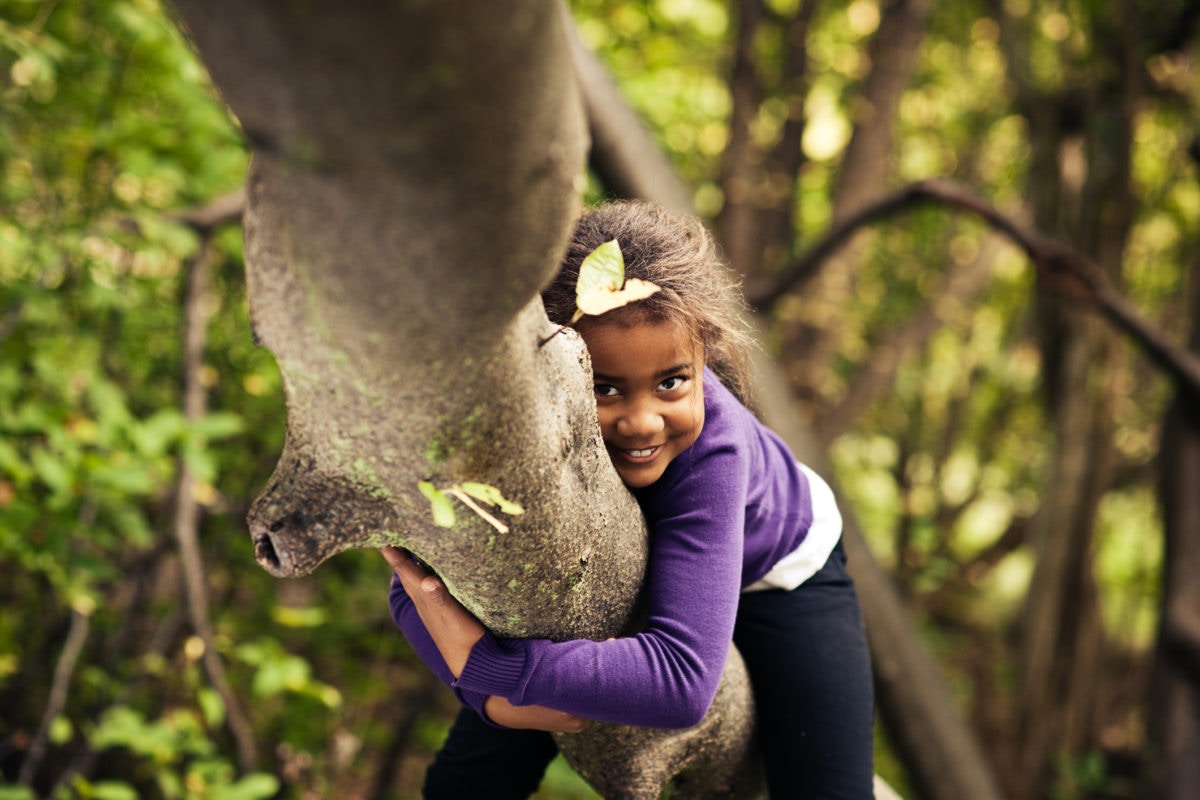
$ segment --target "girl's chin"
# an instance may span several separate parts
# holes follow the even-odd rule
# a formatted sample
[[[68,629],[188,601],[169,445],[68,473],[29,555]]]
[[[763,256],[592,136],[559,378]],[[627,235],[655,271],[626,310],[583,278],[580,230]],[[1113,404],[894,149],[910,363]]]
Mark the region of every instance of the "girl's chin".
[[[642,488],[651,484],[658,480],[664,471],[663,465],[653,464],[634,466],[627,464],[619,464],[617,468],[618,475],[626,486],[632,488]]]

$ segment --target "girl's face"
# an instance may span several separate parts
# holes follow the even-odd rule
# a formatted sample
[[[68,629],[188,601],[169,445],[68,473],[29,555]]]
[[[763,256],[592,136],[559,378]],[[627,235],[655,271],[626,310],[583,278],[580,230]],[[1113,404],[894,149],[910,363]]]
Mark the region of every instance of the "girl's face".
[[[637,488],[653,484],[663,474],[668,464],[697,440],[704,422],[702,369],[704,365],[703,352],[679,325],[664,321],[639,321],[630,323],[610,322],[588,325],[580,331],[592,360],[596,401],[602,435],[617,472],[627,486]]]

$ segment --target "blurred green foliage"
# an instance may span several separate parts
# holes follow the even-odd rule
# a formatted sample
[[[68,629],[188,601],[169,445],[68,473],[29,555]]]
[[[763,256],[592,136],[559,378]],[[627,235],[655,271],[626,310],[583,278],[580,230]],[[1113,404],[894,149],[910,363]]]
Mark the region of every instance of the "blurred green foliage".
[[[189,422],[182,409],[182,330],[186,280],[201,239],[177,214],[240,187],[249,157],[241,135],[171,18],[155,0],[51,3],[0,1],[0,518],[0,605],[0,798],[32,796],[19,777],[46,797],[261,798],[275,796],[285,780],[290,794],[328,796],[377,778],[355,756],[384,748],[423,706],[438,716],[437,702],[414,701],[412,692],[428,692],[385,612],[386,564],[354,553],[317,578],[283,585],[257,568],[243,520],[248,503],[268,478],[282,443],[284,419],[280,378],[269,353],[253,344],[249,326],[237,225],[215,233],[217,260],[207,310],[212,315],[202,376],[211,413]],[[243,776],[224,726],[225,710],[200,664],[204,644],[193,635],[186,613],[172,519],[176,475],[185,460],[197,479],[193,494],[204,510],[201,539],[218,648],[264,752],[258,771]],[[78,661],[67,664],[63,642],[74,618],[85,632]],[[64,669],[65,702],[55,717],[47,718],[56,669]],[[45,753],[32,775],[20,772],[40,730]]]
[[[440,740],[453,706],[395,633],[384,602],[388,570],[371,552],[341,554],[308,579],[278,582],[256,567],[243,520],[249,503],[269,477],[284,436],[283,391],[272,359],[251,341],[237,226],[218,229],[203,380],[210,414],[190,422],[182,411],[182,332],[186,279],[202,240],[177,214],[240,187],[249,157],[245,144],[172,20],[157,0],[0,0],[0,570],[0,799],[332,797],[415,796],[423,766]],[[1029,322],[1031,274],[1018,253],[1005,250],[976,306],[953,309],[924,349],[905,357],[893,386],[832,444],[841,482],[878,555],[894,569],[917,608],[956,616],[958,627],[929,626],[929,640],[964,698],[988,694],[982,675],[1006,681],[1002,636],[1023,597],[1032,563],[1022,548],[967,574],[966,584],[946,583],[1037,507],[1051,442],[1038,394],[1040,365]],[[725,82],[732,51],[732,7],[718,0],[573,0],[583,39],[602,57],[694,191],[696,206],[710,216],[721,207],[720,165],[732,101]],[[1007,93],[996,26],[974,3],[940,4],[930,21],[917,74],[899,106],[896,181],[953,174],[1002,207],[1018,204],[1029,150],[1028,131]],[[1112,366],[1129,391],[1115,409],[1118,445],[1132,477],[1104,499],[1096,561],[1110,637],[1143,657],[1154,630],[1161,527],[1147,476],[1167,387],[1127,352]],[[982,227],[934,210],[876,226],[850,306],[839,311],[843,345],[830,380],[830,398],[843,397],[863,364],[938,293],[949,263],[967,263],[990,245]],[[1130,298],[1177,335],[1187,320],[1179,304],[1187,253],[1200,237],[1200,188],[1185,162],[1189,111],[1163,102],[1140,114],[1133,161],[1143,196],[1124,278]],[[829,225],[834,181],[881,11],[871,0],[823,4],[809,42],[812,72],[796,220],[801,249]],[[187,617],[172,519],[176,477],[185,461],[198,478],[194,496],[204,509],[201,542],[218,649],[262,749],[257,770],[244,775]],[[1066,5],[1017,3],[1035,30],[1034,75],[1049,85],[1095,68],[1085,32]],[[789,108],[782,92],[760,108],[753,134],[764,142],[776,137]],[[541,797],[594,797],[560,762],[548,776]],[[1103,767],[1091,756],[1062,766],[1070,786],[1103,785]],[[757,44],[767,84],[782,41],[765,34]],[[63,658],[71,630],[83,631],[78,662]],[[903,775],[884,747],[879,771],[898,783]],[[45,749],[31,776],[21,771],[40,736]],[[62,708],[51,716],[53,686],[66,688]],[[767,0],[767,8],[790,14],[795,0]],[[776,312],[784,325],[796,310],[785,301]],[[1135,740],[1136,719],[1113,735]]]

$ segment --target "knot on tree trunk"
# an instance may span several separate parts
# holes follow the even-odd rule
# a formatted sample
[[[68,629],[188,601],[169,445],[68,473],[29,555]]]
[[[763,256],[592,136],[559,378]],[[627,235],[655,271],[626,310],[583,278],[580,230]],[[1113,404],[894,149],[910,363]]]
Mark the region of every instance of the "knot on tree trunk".
[[[398,528],[398,520],[391,504],[378,488],[357,484],[349,478],[319,468],[315,460],[299,458],[286,449],[268,485],[252,506],[247,518],[256,560],[266,571],[277,577],[297,577],[311,572],[322,562],[338,552],[372,543],[384,544],[383,535]]]

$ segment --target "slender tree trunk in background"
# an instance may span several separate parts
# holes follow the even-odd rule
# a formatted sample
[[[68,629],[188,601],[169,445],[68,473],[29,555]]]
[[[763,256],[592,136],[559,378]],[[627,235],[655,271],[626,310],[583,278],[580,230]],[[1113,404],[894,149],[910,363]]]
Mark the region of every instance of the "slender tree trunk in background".
[[[202,509],[195,497],[196,479],[186,457],[181,456],[175,494],[174,528],[180,552],[188,610],[193,629],[204,644],[203,663],[209,679],[222,701],[227,726],[237,745],[239,766],[247,774],[258,769],[259,759],[252,727],[237,696],[230,686],[222,658],[218,651],[208,606],[208,584],[199,539]],[[206,412],[206,398],[201,376],[207,342],[211,276],[216,256],[212,240],[213,230],[199,230],[202,237],[200,248],[190,266],[185,296],[184,365],[184,414],[189,421],[198,421]]]
[[[797,208],[798,178],[806,159],[801,143],[806,124],[805,103],[809,88],[808,39],[818,2],[802,2],[788,15],[768,13],[761,0],[743,0],[737,4],[737,24],[734,56],[729,82],[732,99],[729,142],[722,160],[720,179],[724,200],[714,226],[727,260],[735,271],[747,278],[772,270],[788,259],[794,243]],[[772,144],[756,142],[753,127],[768,99],[781,103],[786,110],[779,134]],[[759,67],[760,38],[771,34],[780,41],[781,55],[770,71],[779,70],[779,81],[768,86]]]
[[[758,267],[755,254],[760,246],[753,199],[753,189],[758,179],[762,157],[752,140],[751,127],[762,98],[762,89],[754,57],[755,40],[763,17],[763,5],[760,0],[738,0],[732,4],[736,17],[736,32],[732,65],[727,83],[731,94],[731,108],[729,120],[729,138],[721,164],[720,183],[724,196],[722,207],[714,225],[717,237],[721,241],[725,256],[733,269],[743,275],[752,274]]]
[[[1094,740],[1094,710],[1101,683],[1104,644],[1093,570],[1095,525],[1101,498],[1111,482],[1115,462],[1111,415],[1115,352],[1113,335],[1092,315],[1054,303],[1039,292],[1038,316],[1049,421],[1056,438],[1043,504],[1033,523],[1035,570],[1019,625],[1019,687],[1008,788],[1014,797],[1035,798],[1049,796],[1055,760],[1078,758]],[[1114,36],[1107,42],[1098,31],[1097,51],[1118,55],[1112,74],[1106,74],[1081,107],[1072,108],[1061,96],[1038,96],[1027,82],[1019,92],[1031,128],[1034,151],[1027,194],[1034,210],[1035,228],[1068,242],[1095,262],[1117,284],[1133,210],[1130,183],[1133,107],[1138,95],[1137,62],[1128,37]],[[1109,31],[1122,30],[1117,20],[1130,24],[1131,6],[1123,1],[1113,8]],[[1087,131],[1077,129],[1084,119]]]
[[[884,194],[892,177],[893,147],[898,105],[917,65],[933,0],[892,0],[883,4],[880,25],[871,40],[867,55],[871,68],[853,105],[853,133],[840,160],[833,195],[832,223],[836,224]],[[797,328],[786,335],[786,354],[797,366],[796,389],[801,400],[813,407],[813,417],[820,428],[822,415],[835,405],[839,392],[830,382],[833,364],[841,343],[837,312],[846,306],[854,290],[854,279],[872,234],[864,231],[847,243],[803,290],[802,315]]]
[[[691,212],[693,208],[690,190],[681,182],[672,165],[652,141],[643,121],[629,105],[603,63],[583,45],[570,12],[564,1],[562,9],[572,60],[581,88],[590,136],[589,158],[594,163],[598,154],[606,154],[601,165],[605,189],[620,198],[654,198],[660,205],[678,212]]]
[[[1165,800],[1192,800],[1200,796],[1200,673],[1200,491],[1200,394],[1180,387],[1162,430],[1160,493],[1164,516],[1165,545],[1160,628],[1154,675],[1151,684],[1148,740],[1144,769],[1144,797]],[[1192,322],[1190,351],[1200,356],[1200,257],[1192,263],[1188,308]]]

